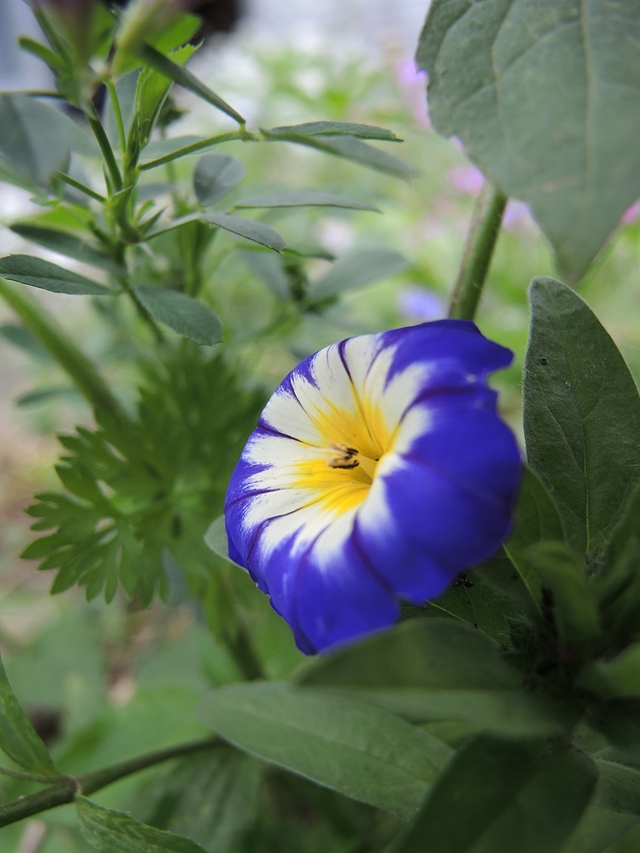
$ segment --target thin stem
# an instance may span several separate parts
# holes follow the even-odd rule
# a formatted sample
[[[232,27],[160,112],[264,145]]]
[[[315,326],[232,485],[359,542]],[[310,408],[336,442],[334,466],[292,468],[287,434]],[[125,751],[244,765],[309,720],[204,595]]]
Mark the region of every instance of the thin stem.
[[[115,116],[118,132],[121,152],[124,154],[127,146],[126,141],[126,137],[122,113],[120,104],[115,85],[111,79],[107,77],[105,84],[109,93]]]
[[[26,772],[0,766],[0,774],[12,778],[37,782],[43,784],[49,784],[51,781],[51,776],[45,776],[37,774],[33,774]]]
[[[20,317],[26,326],[46,348],[71,378],[77,387],[93,408],[106,414],[119,423],[126,423],[128,417],[104,380],[87,356],[77,347],[32,298],[20,292],[0,277],[0,294]]]
[[[221,743],[219,738],[213,737],[205,740],[187,743],[163,750],[153,752],[122,763],[84,774],[76,777],[64,776],[58,781],[46,788],[33,794],[21,797],[17,800],[0,808],[0,828],[58,806],[74,802],[76,795],[90,795],[112,783],[139,771],[171,759],[210,749]]]
[[[92,129],[103,155],[116,192],[121,190],[123,186],[122,176],[119,168],[112,148],[103,126],[98,115],[91,104],[85,112],[88,121]]]
[[[103,196],[94,191],[85,185],[66,174],[62,172],[57,172],[56,177],[65,183],[75,188],[86,195],[103,204],[107,204],[107,199]]]
[[[236,140],[249,141],[256,141],[257,137],[247,131],[240,130],[229,132],[208,138],[189,144],[178,150],[167,154],[145,163],[140,164],[139,169],[143,171],[160,166],[182,157],[188,155],[224,142]]]
[[[64,94],[60,92],[51,90],[20,90],[20,94],[25,96],[37,98],[66,99]]]
[[[449,318],[473,319],[477,309],[482,290],[490,265],[500,228],[504,211],[508,198],[488,183],[485,183],[475,206],[458,277],[450,304]]]

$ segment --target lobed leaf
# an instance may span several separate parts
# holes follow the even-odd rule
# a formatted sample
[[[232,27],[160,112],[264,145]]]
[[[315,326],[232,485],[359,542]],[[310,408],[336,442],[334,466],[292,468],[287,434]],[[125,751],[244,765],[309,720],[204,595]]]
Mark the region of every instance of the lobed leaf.
[[[635,143],[640,133],[640,67],[637,44],[640,39],[640,20],[635,0],[591,0],[586,4],[573,0],[529,2],[518,0],[437,0],[432,5],[418,44],[417,63],[429,73],[429,115],[438,133],[460,137],[470,157],[505,194],[526,201],[554,248],[561,271],[573,279],[580,279],[624,212],[640,195],[640,151]]]
[[[640,399],[635,383],[617,347],[584,301],[566,286],[551,279],[534,279],[530,292],[532,316],[530,339],[526,358],[524,382],[524,428],[529,464],[546,485],[561,514],[569,543],[580,552],[601,553],[640,477]]]
[[[239,748],[265,761],[280,766],[348,796],[405,817],[413,816],[433,780],[452,752],[444,743],[381,709],[323,693],[296,689],[287,684],[271,682],[233,685],[216,690],[207,697],[201,711],[201,717],[227,740]]]
[[[108,288],[96,283],[85,277],[63,268],[57,265],[39,258],[25,255],[10,255],[0,259],[0,275],[7,279],[52,292],[76,295],[110,296],[115,293]]]

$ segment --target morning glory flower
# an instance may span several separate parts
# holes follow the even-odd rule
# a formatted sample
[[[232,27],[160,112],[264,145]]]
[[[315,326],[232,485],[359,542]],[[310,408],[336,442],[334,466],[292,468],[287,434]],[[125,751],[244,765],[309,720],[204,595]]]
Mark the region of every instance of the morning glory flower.
[[[520,474],[520,456],[514,436],[496,412],[497,393],[487,386],[488,374],[511,364],[512,352],[484,338],[472,322],[459,320],[443,320],[371,335],[354,337],[326,348],[305,359],[285,378],[266,406],[232,475],[225,504],[230,557],[246,569],[277,611],[291,625],[298,647],[309,655],[393,624],[399,616],[399,600],[420,604],[438,596],[450,586],[458,574],[494,554],[509,530]]]

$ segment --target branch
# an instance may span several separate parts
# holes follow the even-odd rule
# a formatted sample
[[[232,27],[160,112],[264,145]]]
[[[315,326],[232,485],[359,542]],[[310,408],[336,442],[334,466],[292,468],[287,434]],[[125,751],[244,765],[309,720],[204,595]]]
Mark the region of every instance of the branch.
[[[216,736],[204,740],[191,742],[151,753],[99,770],[86,773],[76,777],[64,776],[58,781],[44,789],[33,794],[21,797],[15,801],[0,808],[0,828],[52,808],[73,802],[77,795],[90,795],[112,783],[139,771],[171,759],[210,749],[222,742]]]
[[[489,268],[499,232],[507,200],[506,196],[486,182],[476,203],[457,280],[452,297],[449,312],[449,318],[473,319],[477,309],[482,290]]]

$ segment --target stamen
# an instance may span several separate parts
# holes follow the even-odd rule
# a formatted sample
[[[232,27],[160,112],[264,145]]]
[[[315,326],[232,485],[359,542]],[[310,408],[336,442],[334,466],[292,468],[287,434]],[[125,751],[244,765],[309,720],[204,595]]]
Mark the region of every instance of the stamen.
[[[330,442],[330,447],[338,452],[341,455],[328,460],[327,465],[332,468],[345,469],[353,469],[359,465],[358,456],[358,450],[339,443]]]

